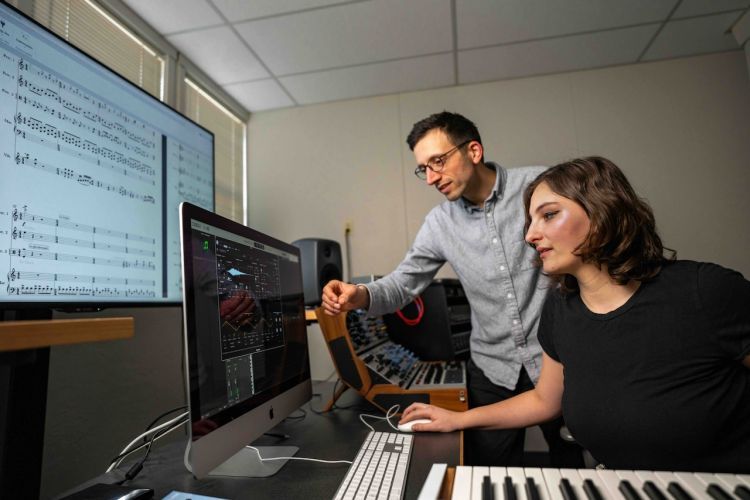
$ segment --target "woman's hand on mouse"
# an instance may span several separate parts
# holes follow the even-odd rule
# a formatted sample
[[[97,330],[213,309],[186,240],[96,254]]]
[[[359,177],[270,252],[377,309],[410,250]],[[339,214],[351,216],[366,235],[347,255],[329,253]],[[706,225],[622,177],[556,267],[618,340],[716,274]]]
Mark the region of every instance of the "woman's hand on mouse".
[[[399,424],[420,418],[430,419],[431,423],[415,424],[412,429],[414,431],[449,432],[461,429],[460,422],[461,412],[456,412],[443,409],[435,406],[422,403],[412,403],[403,413]]]

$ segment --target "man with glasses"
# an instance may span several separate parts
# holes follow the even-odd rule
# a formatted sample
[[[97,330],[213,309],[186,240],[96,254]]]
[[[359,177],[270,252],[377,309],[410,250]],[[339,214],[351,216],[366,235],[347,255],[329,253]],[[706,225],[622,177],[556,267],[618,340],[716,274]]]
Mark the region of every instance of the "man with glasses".
[[[523,189],[546,168],[534,167],[506,169],[495,163],[485,161],[479,132],[472,122],[459,114],[443,112],[428,117],[415,124],[406,140],[418,163],[414,174],[442,193],[448,199],[430,211],[404,260],[392,273],[372,283],[356,286],[336,280],[327,283],[322,292],[323,306],[328,314],[334,314],[364,307],[374,316],[396,311],[409,303],[427,287],[444,262],[450,263],[460,280],[471,305],[472,330],[470,340],[471,359],[468,364],[469,407],[482,406],[506,399],[532,388],[540,373],[542,350],[536,336],[541,309],[549,289],[534,262],[536,253],[524,240]],[[470,430],[465,432],[467,463],[473,465],[521,465],[525,432],[521,430],[482,431]],[[554,465],[583,466],[579,448],[562,442],[559,435],[561,424],[559,420],[542,426]]]

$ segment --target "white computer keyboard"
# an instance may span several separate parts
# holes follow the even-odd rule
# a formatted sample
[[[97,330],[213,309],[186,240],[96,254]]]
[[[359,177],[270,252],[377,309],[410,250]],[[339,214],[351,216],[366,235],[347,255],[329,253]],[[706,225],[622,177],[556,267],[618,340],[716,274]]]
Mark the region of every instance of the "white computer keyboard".
[[[413,435],[387,432],[370,432],[361,447],[355,459],[335,495],[334,500],[348,500],[363,499],[367,500],[392,499],[401,500],[404,494],[408,467],[412,449]]]

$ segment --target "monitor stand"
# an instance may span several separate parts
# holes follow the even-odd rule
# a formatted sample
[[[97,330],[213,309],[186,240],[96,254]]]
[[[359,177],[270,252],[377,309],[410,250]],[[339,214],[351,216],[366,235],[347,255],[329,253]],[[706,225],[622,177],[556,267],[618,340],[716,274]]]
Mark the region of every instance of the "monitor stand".
[[[289,460],[284,460],[260,461],[258,454],[252,449],[248,448],[244,448],[236,454],[210,472],[208,476],[241,477],[245,477],[258,478],[271,476],[278,472]],[[282,457],[292,457],[298,452],[299,448],[295,446],[255,446],[258,450],[264,459]]]

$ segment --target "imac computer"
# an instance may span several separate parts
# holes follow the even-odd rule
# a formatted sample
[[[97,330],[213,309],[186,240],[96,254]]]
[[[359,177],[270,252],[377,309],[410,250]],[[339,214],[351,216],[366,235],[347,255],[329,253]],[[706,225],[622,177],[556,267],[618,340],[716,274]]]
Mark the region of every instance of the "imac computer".
[[[271,475],[283,465],[282,461],[259,462],[256,451],[245,447],[308,401],[312,396],[299,248],[283,242],[188,203],[180,205],[180,228],[182,256],[187,385],[189,394],[190,436],[185,455],[185,465],[198,479],[210,475],[261,477]],[[262,457],[289,456],[297,451],[296,447],[267,447],[259,450]]]

